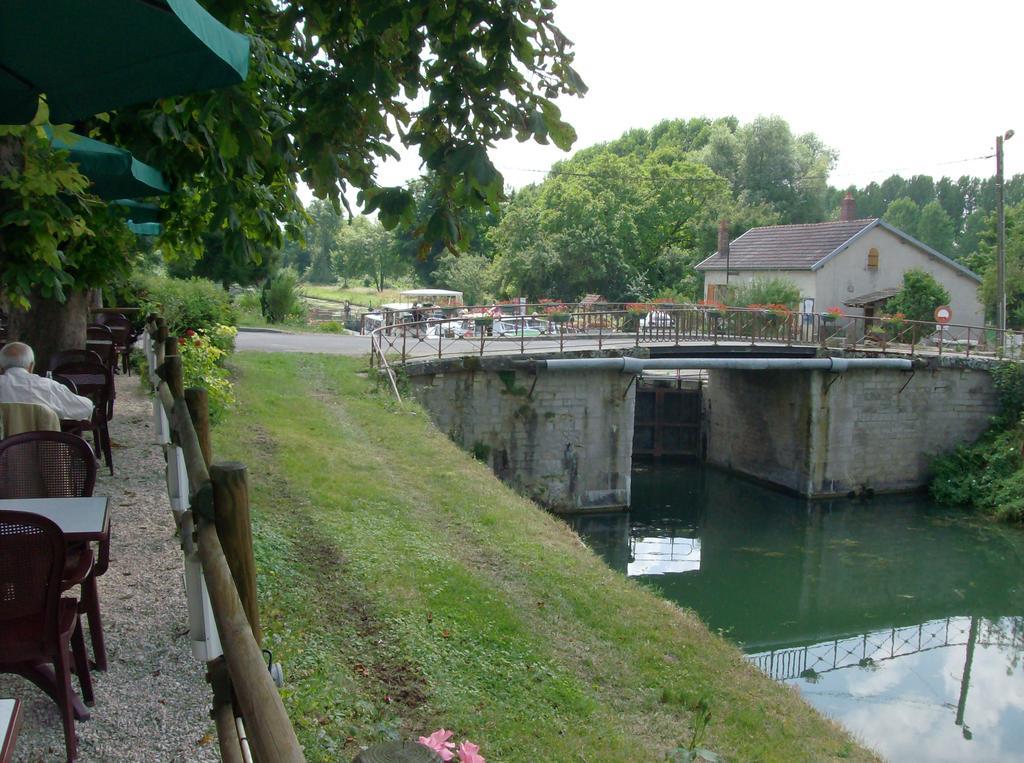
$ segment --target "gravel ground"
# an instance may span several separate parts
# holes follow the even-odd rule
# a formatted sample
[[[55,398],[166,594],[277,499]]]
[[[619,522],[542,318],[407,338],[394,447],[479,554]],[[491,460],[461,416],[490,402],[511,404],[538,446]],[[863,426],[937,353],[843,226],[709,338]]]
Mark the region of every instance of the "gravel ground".
[[[112,543],[110,568],[98,581],[109,666],[107,673],[92,672],[96,701],[90,720],[77,723],[80,761],[219,761],[214,727],[209,718],[210,690],[204,679],[205,665],[192,656],[187,635],[187,611],[182,582],[182,559],[167,498],[162,451],[153,443],[152,408],[137,376],[118,377],[114,419],[111,423],[115,475],[101,465],[95,494],[111,496]],[[57,705],[32,684],[16,675],[0,674],[0,696],[23,699],[24,719],[14,751],[14,761],[64,761],[64,739]]]

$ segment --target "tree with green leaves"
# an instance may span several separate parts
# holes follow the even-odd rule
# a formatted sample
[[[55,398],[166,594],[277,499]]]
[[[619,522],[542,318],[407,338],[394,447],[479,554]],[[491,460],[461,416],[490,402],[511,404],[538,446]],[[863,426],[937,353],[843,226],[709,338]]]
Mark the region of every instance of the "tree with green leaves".
[[[951,255],[953,251],[954,232],[953,223],[946,212],[938,201],[932,200],[922,207],[917,224],[917,231],[916,238],[934,249],[947,256]]]
[[[1005,283],[1008,327],[1015,329],[1024,329],[1024,202],[1006,208],[1005,215]],[[996,214],[989,217],[979,245],[979,255],[974,263],[983,268],[983,279],[981,294],[987,318],[994,321],[996,313],[997,291],[997,277],[995,260],[996,240]]]
[[[913,269],[904,273],[901,291],[887,301],[885,311],[891,315],[902,313],[907,320],[930,322],[934,321],[934,311],[938,306],[950,303],[950,293],[931,274],[919,269]]]
[[[428,247],[436,240],[457,248],[464,240],[462,210],[498,207],[504,182],[486,154],[496,141],[513,137],[570,147],[576,136],[553,101],[560,95],[582,94],[586,88],[572,67],[571,44],[555,25],[550,0],[456,2],[441,0],[360,0],[340,6],[326,0],[284,0],[274,3],[210,0],[206,9],[232,29],[249,34],[251,44],[250,78],[240,86],[166,99],[119,111],[81,126],[161,169],[176,190],[166,200],[162,249],[169,258],[194,258],[202,251],[202,234],[222,231],[225,256],[258,260],[265,246],[280,249],[286,236],[297,236],[304,214],[295,190],[300,178],[338,210],[345,203],[344,190],[355,187],[366,212],[376,211],[386,227],[413,219],[413,198],[409,189],[383,187],[376,181],[375,166],[394,153],[392,138],[417,151],[427,170],[436,173],[434,213],[416,232]],[[64,303],[89,284],[68,264],[71,240],[93,232],[75,208],[59,209],[53,189],[68,166],[55,167],[37,184],[27,184],[15,161],[0,160],[5,181],[0,190],[0,239],[9,240],[11,211],[30,207],[37,220],[31,234],[5,244],[0,286],[12,308],[33,307],[33,317],[21,323],[30,335],[35,324],[66,321]],[[126,259],[122,251],[99,263],[107,271]],[[17,133],[14,141],[27,146],[27,133]]]
[[[890,203],[885,212],[883,219],[910,236],[917,237],[918,223],[920,216],[920,210],[917,204],[908,197],[902,197]]]
[[[389,279],[406,275],[410,270],[410,263],[401,256],[393,232],[386,230],[379,222],[364,216],[357,216],[339,229],[335,259],[335,270],[346,278],[367,276],[379,292],[383,291]]]

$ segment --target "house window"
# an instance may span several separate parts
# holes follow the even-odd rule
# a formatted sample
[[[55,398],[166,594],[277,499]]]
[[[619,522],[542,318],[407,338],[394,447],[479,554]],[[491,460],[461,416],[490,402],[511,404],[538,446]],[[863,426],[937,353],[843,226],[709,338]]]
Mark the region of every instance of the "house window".
[[[868,268],[877,269],[879,264],[879,253],[878,249],[873,247],[868,251],[867,266]]]

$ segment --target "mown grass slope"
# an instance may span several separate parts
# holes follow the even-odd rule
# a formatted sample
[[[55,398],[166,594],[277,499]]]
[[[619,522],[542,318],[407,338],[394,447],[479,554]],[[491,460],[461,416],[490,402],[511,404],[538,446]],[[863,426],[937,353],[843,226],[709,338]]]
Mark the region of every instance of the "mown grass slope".
[[[286,703],[310,760],[350,760],[359,747],[392,735],[411,739],[443,726],[477,743],[489,761],[657,761],[690,738],[703,701],[710,707],[710,722],[700,744],[734,761],[815,761],[873,758],[801,701],[795,692],[763,677],[734,648],[688,613],[606,567],[562,522],[511,491],[436,430],[415,403],[400,407],[360,371],[360,361],[339,357],[242,353],[234,358],[239,406],[214,433],[217,457],[244,460],[249,466],[265,642],[286,670]]]

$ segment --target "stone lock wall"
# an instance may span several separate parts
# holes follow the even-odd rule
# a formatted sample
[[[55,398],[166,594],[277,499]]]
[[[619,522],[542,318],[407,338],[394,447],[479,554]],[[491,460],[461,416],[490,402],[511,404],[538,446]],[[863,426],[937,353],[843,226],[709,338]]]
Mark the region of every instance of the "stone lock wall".
[[[812,497],[843,495],[868,489],[881,492],[916,489],[927,484],[931,459],[962,444],[975,441],[999,406],[986,361],[945,358],[921,362],[913,373],[889,370],[853,370],[837,375],[821,372],[712,371],[706,395],[707,460]]]
[[[573,373],[531,373],[518,362],[496,358],[481,360],[469,358],[408,365],[410,390],[430,414],[436,426],[451,437],[457,444],[488,463],[499,478],[547,508],[562,512],[621,508],[629,505],[635,387],[630,376],[608,371]]]

